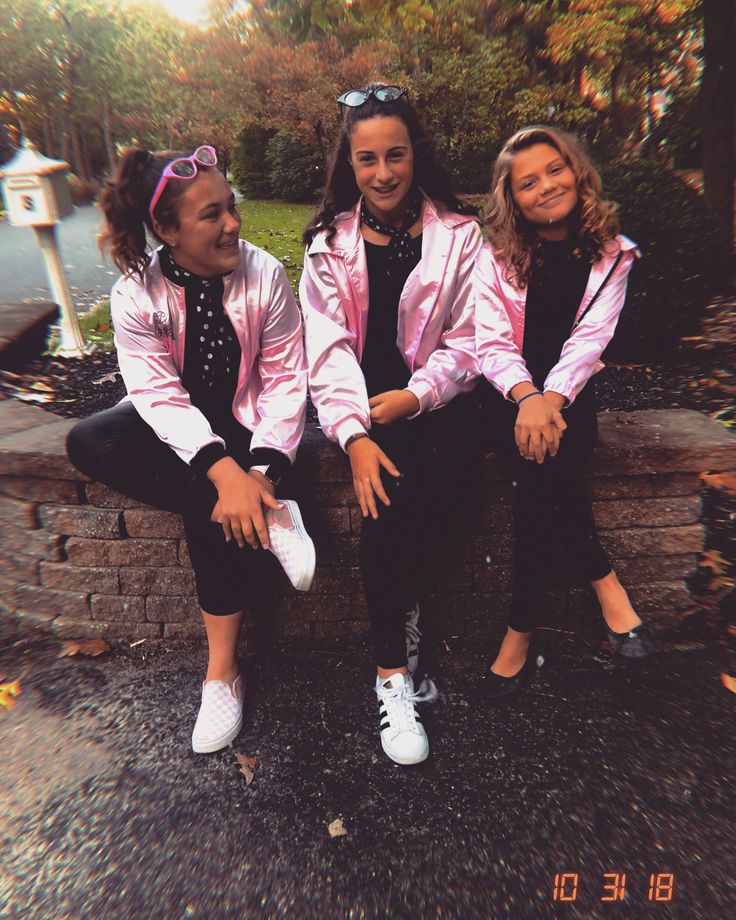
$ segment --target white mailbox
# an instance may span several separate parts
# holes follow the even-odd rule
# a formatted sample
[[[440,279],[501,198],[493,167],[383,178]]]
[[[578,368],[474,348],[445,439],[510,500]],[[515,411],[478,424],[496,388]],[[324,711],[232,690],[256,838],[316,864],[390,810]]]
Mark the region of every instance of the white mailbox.
[[[0,171],[3,193],[10,223],[15,226],[46,226],[55,224],[72,212],[73,208],[67,175],[69,168],[68,163],[48,158],[39,153],[31,143],[24,139],[23,145],[12,159]]]

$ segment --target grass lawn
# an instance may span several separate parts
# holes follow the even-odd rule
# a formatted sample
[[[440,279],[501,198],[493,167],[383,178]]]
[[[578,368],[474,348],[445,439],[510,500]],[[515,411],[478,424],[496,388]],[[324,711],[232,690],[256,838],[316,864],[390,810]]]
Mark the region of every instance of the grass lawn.
[[[241,202],[238,206],[242,219],[240,236],[272,254],[284,264],[293,290],[296,295],[303,264],[303,246],[299,240],[314,210],[314,204],[293,204],[277,201],[258,200]]]

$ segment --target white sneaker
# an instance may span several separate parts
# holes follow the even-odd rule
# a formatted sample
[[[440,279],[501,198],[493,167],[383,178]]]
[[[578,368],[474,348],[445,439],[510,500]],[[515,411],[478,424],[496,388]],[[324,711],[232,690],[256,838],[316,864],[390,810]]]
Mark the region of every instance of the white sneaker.
[[[206,680],[202,686],[202,700],[192,736],[192,748],[195,753],[211,753],[219,750],[230,744],[241,731],[244,694],[244,680],[240,674],[232,684],[219,680]]]
[[[415,604],[413,608],[406,613],[406,636],[407,666],[410,674],[414,676],[417,669],[419,657],[419,645],[421,633],[418,627],[419,618],[420,614],[419,605]]]
[[[429,751],[428,738],[415,707],[416,702],[433,700],[436,696],[436,689],[431,681],[424,681],[416,693],[411,675],[395,674],[385,679],[377,677],[375,691],[379,699],[380,733],[382,747],[387,756],[395,762],[404,765],[420,763],[427,758]]]
[[[270,551],[276,556],[294,587],[301,591],[307,591],[311,585],[314,576],[316,559],[314,544],[305,529],[297,503],[293,500],[282,500],[283,507],[279,510],[267,509],[265,517],[269,535]]]

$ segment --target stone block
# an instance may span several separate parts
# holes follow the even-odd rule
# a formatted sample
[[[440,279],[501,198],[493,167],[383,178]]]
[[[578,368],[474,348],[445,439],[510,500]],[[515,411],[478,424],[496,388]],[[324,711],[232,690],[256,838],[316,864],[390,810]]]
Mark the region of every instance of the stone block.
[[[725,470],[736,468],[736,436],[724,427],[716,424],[705,414],[688,409],[644,410],[630,413],[622,412],[599,413],[599,447],[596,451],[592,466],[598,475],[620,475],[623,470],[630,475],[659,474],[674,472],[697,473],[704,469]]]
[[[4,522],[28,530],[33,530],[38,529],[39,525],[36,515],[36,504],[8,497],[4,495],[0,495],[0,519]]]
[[[156,509],[125,509],[124,514],[124,520],[127,533],[130,537],[159,538],[179,538],[184,536],[184,527],[181,515]]]
[[[145,598],[146,619],[150,622],[183,622],[201,619],[201,615],[197,597],[182,597],[150,595]]]
[[[89,593],[81,591],[67,591],[38,586],[23,584],[18,584],[15,589],[18,600],[18,608],[36,612],[47,613],[74,619],[89,619],[90,615]]]
[[[319,565],[330,566],[356,566],[358,562],[358,537],[351,535],[326,535],[318,541],[316,548]]]
[[[49,504],[39,506],[39,517],[44,527],[53,532],[69,536],[77,536],[98,539],[119,539],[123,534],[121,526],[121,511],[99,509],[86,506],[65,506]]]
[[[41,582],[44,586],[57,589],[106,594],[120,594],[117,568],[97,566],[80,566],[69,563],[56,563],[45,561],[40,564],[40,574]]]
[[[193,621],[185,622],[163,622],[163,634],[164,638],[177,639],[194,639],[205,638],[206,634],[203,621],[198,622]]]
[[[96,507],[124,509],[131,508],[140,508],[149,507],[142,503],[122,494],[107,486],[96,482],[88,482],[83,485],[86,498],[89,504]]]
[[[51,629],[56,617],[56,613],[51,613],[18,609],[15,613],[15,622],[17,627],[20,631],[39,630],[47,631]]]
[[[39,560],[30,556],[17,555],[9,557],[0,556],[0,580],[7,580],[17,582],[22,582],[35,585],[39,583]]]
[[[315,598],[308,595],[299,595],[292,593],[279,598],[276,603],[278,616],[292,622],[298,621],[302,622],[334,620],[346,620],[351,618],[351,598],[345,595],[322,595],[315,604]]]
[[[359,566],[323,566],[319,565],[316,569],[313,583],[310,589],[310,595],[336,594],[343,594],[347,595],[362,592],[362,581]]]
[[[697,553],[703,548],[704,528],[702,523],[672,527],[646,528],[611,530],[600,530],[601,541],[609,556],[623,558],[642,556],[657,556],[677,554]]]
[[[693,607],[694,601],[683,580],[672,580],[670,581],[658,581],[645,584],[632,585],[627,590],[634,608],[642,612],[663,610],[672,611],[683,611]]]
[[[626,586],[658,580],[682,580],[695,571],[697,563],[697,555],[693,553],[680,554],[664,556],[644,556],[640,558],[612,559],[612,565],[622,583]]]
[[[187,542],[184,538],[178,542],[177,556],[178,562],[180,566],[191,568],[192,563],[189,555]]]
[[[310,535],[327,533],[331,534],[348,533],[351,529],[351,509],[346,506],[334,506],[326,507],[307,505],[303,505],[301,509],[304,516],[304,523]]]
[[[641,498],[697,494],[699,490],[699,479],[697,473],[680,473],[640,476],[610,476],[596,477],[594,469],[591,483],[593,500],[606,500],[620,498]]]
[[[101,638],[105,636],[105,631],[108,624],[89,620],[78,620],[65,617],[57,617],[51,625],[52,632],[59,638],[66,639]]]
[[[66,543],[65,549],[69,561],[79,565],[113,565],[172,566],[178,563],[178,548],[175,540],[134,539],[116,540],[99,540],[76,537],[71,537]]]
[[[122,594],[139,595],[153,594],[158,595],[192,595],[196,593],[196,588],[193,570],[189,568],[179,567],[140,567],[126,566],[119,569],[120,587]]]
[[[48,423],[0,437],[0,474],[25,477],[54,478],[69,480],[83,480],[87,478],[73,467],[66,454],[66,439],[69,431],[76,422],[71,419],[64,419],[48,414],[53,421]]]
[[[144,599],[136,596],[120,595],[92,594],[91,599],[92,618],[101,621],[113,621],[142,622],[146,620]]]
[[[664,498],[642,498],[635,500],[598,501],[593,503],[593,508],[596,525],[603,529],[613,529],[637,527],[660,527],[696,523],[700,517],[701,505],[700,498],[698,494],[689,496],[676,496]]]
[[[2,399],[0,403],[0,431],[3,437],[19,432],[50,424],[58,421],[59,417],[44,409],[13,399]]]
[[[17,476],[0,476],[0,493],[19,499],[24,499],[29,501],[46,503],[53,502],[67,505],[80,503],[80,485],[77,481],[63,480],[41,479]]]
[[[62,549],[63,539],[58,535],[49,533],[43,529],[33,530],[28,530],[0,521],[0,547],[7,556],[24,555],[33,556],[40,559],[58,560],[62,559]]]

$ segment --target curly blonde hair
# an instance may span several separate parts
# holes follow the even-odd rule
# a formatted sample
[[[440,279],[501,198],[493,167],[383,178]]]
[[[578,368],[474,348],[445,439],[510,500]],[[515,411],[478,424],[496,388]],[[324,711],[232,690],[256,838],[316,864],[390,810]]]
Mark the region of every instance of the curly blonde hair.
[[[592,263],[601,259],[601,249],[607,249],[618,233],[617,205],[603,198],[601,179],[577,139],[572,135],[552,127],[537,125],[521,129],[506,141],[494,165],[491,186],[484,219],[490,241],[496,255],[504,262],[508,280],[520,289],[528,284],[533,256],[538,240],[534,226],[521,215],[512,197],[510,177],[513,160],[518,152],[537,144],[546,144],[556,149],[575,175],[579,200],[571,216],[575,255]]]

